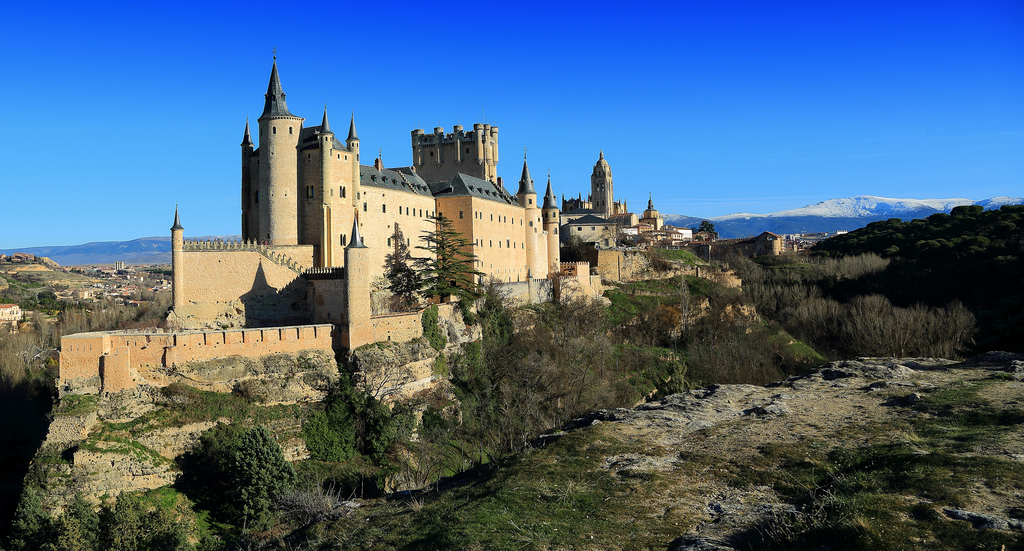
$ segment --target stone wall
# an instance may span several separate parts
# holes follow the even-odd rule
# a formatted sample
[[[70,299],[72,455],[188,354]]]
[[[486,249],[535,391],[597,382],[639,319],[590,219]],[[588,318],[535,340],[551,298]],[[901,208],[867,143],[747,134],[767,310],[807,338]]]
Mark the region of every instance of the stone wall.
[[[168,383],[168,371],[180,364],[234,356],[255,357],[279,353],[296,353],[309,350],[317,350],[333,353],[334,327],[330,325],[308,325],[269,328],[163,333],[131,332],[97,332],[76,334],[62,337],[58,385],[62,392],[116,391],[144,384],[162,385]]]
[[[297,260],[294,267],[283,261],[279,262],[256,250],[204,249],[183,251],[182,306],[175,309],[169,320],[178,327],[192,329],[232,326],[276,325],[306,323],[312,320],[307,301],[305,282],[301,278]],[[291,254],[299,255],[305,261],[312,258],[312,246],[285,247],[288,253],[280,258],[291,258]],[[267,251],[272,256],[280,253]]]
[[[607,280],[623,282],[640,278],[651,271],[649,255],[648,251],[623,251],[610,249],[593,250],[594,265],[599,276]]]
[[[551,301],[554,293],[554,286],[551,279],[530,279],[520,282],[506,283],[501,288],[507,290],[509,299],[520,304],[539,304]]]
[[[421,337],[423,333],[421,318],[423,310],[413,312],[375,316],[371,318],[375,342],[391,341],[396,342],[406,342]]]

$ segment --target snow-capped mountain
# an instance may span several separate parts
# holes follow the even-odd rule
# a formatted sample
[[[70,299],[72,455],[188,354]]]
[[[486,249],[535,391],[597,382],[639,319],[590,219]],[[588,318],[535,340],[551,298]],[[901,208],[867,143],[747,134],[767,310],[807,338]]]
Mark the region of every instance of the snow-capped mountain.
[[[926,217],[939,212],[949,213],[954,207],[965,205],[980,205],[987,209],[997,208],[1005,204],[1015,205],[1024,202],[1023,198],[997,197],[976,201],[964,198],[940,199],[898,199],[865,195],[848,198],[832,199],[808,206],[765,214],[739,213],[710,218],[722,238],[751,236],[766,231],[782,234],[795,233],[828,232],[857,229],[875,221],[896,218],[907,220]],[[665,219],[667,224],[689,227],[698,225],[702,219],[680,215],[666,214]]]

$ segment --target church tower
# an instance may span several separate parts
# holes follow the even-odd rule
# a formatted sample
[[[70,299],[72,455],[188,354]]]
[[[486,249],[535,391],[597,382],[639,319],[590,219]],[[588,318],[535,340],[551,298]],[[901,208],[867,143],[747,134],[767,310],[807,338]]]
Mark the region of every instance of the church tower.
[[[643,212],[643,216],[640,220],[640,223],[650,224],[655,231],[660,230],[664,224],[664,220],[660,213],[654,207],[652,198],[649,194],[649,199],[647,209]]]
[[[258,212],[258,229],[253,238],[271,245],[298,245],[298,225],[299,215],[298,204],[299,188],[297,162],[299,157],[297,147],[304,119],[289,113],[277,68],[275,57],[267,92],[265,96],[265,107],[258,121],[260,130],[259,143],[259,174],[258,185],[253,196],[253,204]]]
[[[615,214],[613,196],[612,174],[608,162],[604,159],[603,150],[601,150],[599,158],[594,167],[591,178],[592,192],[591,190],[592,209],[607,218]]]

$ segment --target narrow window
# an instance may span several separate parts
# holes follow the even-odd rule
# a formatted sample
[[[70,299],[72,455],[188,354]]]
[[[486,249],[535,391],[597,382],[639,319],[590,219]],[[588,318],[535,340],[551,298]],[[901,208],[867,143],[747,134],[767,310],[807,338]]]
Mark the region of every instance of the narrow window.
[[[364,201],[363,206],[364,212],[367,212],[367,203],[365,202]]]
[[[459,213],[459,219],[464,219],[464,211],[460,210]]]
[[[392,238],[388,237],[390,238],[387,238],[387,246],[391,247],[391,242]]]
[[[346,190],[344,186],[340,186],[340,197],[345,198],[346,196]]]
[[[276,126],[275,126],[273,128],[272,126],[272,131],[276,136]]]
[[[289,134],[293,134],[293,128],[291,127],[289,127]]]
[[[385,213],[386,213],[386,204],[382,204],[382,212]]]

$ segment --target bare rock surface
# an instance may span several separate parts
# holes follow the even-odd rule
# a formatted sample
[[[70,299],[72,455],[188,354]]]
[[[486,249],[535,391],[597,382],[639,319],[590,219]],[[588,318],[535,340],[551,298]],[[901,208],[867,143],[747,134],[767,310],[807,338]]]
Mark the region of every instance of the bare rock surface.
[[[602,410],[575,422],[568,429],[610,423],[613,436],[622,439],[631,452],[605,457],[600,467],[622,477],[638,472],[657,473],[686,488],[686,493],[652,496],[666,512],[685,510],[685,516],[699,520],[667,548],[680,551],[731,550],[731,538],[780,513],[792,512],[794,508],[767,486],[732,487],[706,474],[716,468],[712,464],[695,473],[687,469],[687,454],[698,453],[705,457],[754,457],[763,445],[814,441],[818,445],[834,448],[863,445],[864,431],[849,430],[869,423],[884,424],[908,413],[902,406],[914,405],[929,390],[991,377],[1002,370],[1018,381],[1024,374],[1024,358],[997,352],[965,362],[928,358],[863,358],[829,363],[815,372],[763,387],[748,385],[718,385],[674,395],[629,409]],[[970,488],[975,505],[970,511],[944,509],[945,516],[970,522],[978,529],[1023,530],[1024,522],[1007,517],[1004,512],[1018,505],[1020,495],[1004,495],[982,488]],[[992,449],[979,451],[1006,459],[1024,460],[1024,442],[1011,437]],[[1019,400],[1024,394],[1024,383],[1012,381],[1004,385],[992,385],[990,400]],[[874,438],[899,440],[907,435],[882,433]]]

